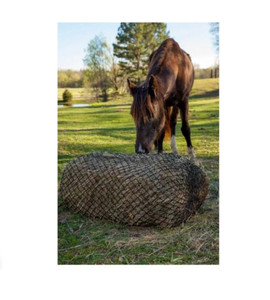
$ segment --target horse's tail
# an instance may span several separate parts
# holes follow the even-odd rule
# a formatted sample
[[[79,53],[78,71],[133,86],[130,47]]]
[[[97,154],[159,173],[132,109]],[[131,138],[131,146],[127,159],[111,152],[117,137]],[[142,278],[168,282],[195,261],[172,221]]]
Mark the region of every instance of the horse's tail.
[[[165,125],[165,140],[170,140],[171,138],[171,131],[170,122],[172,111],[172,107],[167,107],[165,111],[166,116]]]

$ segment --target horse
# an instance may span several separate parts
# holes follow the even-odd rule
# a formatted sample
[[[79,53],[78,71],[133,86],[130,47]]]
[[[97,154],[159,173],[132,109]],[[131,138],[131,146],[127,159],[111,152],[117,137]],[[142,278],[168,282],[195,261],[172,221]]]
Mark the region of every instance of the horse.
[[[170,136],[172,152],[178,153],[175,136],[175,129],[177,122],[177,117],[180,110],[182,124],[181,131],[186,141],[188,154],[191,160],[196,163],[195,153],[192,144],[188,117],[189,113],[189,95],[193,85],[194,79],[194,69],[190,55],[183,50],[174,39],[170,38],[162,42],[158,49],[150,55],[148,65],[148,74],[145,82],[138,86],[129,79],[127,79],[128,85],[130,92],[133,97],[133,102],[131,108],[131,114],[134,120],[136,127],[136,135],[135,152],[141,154],[150,152],[154,143],[155,149],[160,154],[163,150],[163,142],[165,134]]]

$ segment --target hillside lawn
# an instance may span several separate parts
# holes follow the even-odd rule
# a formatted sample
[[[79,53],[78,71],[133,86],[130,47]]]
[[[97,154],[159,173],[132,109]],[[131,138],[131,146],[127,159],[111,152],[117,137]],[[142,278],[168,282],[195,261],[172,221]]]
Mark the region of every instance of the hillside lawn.
[[[195,81],[190,100],[190,123],[192,140],[196,154],[210,180],[210,190],[207,200],[194,216],[177,228],[161,230],[153,227],[130,227],[106,221],[93,221],[81,216],[70,213],[59,198],[58,217],[58,264],[219,264],[219,258],[219,104],[219,79],[199,79]],[[58,181],[60,182],[63,170],[69,161],[78,156],[95,151],[104,151],[128,153],[134,153],[136,130],[130,112],[132,97],[128,95],[111,101],[95,103],[88,107],[64,107],[58,108]],[[186,155],[186,145],[180,129],[181,123],[179,118],[176,135],[177,145],[181,155]],[[165,152],[171,152],[169,141],[165,141],[164,146]],[[83,93],[82,89],[73,89],[77,93]]]

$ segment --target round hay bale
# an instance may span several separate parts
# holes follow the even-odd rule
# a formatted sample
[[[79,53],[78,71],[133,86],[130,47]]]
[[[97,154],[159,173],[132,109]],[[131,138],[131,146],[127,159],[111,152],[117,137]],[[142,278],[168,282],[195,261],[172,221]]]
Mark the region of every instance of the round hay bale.
[[[115,154],[114,153],[92,153],[78,158],[70,162],[64,170],[60,187],[60,195],[63,201],[71,211],[85,215],[90,218],[108,220],[129,225],[169,227],[177,226],[183,222],[198,209],[206,198],[208,191],[208,179],[202,169],[180,155],[172,154],[157,154],[139,155]]]

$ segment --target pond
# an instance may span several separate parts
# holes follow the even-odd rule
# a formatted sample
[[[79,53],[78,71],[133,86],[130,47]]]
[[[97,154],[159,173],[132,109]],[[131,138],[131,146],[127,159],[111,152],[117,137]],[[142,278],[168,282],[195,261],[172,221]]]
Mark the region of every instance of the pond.
[[[73,103],[71,104],[58,104],[58,108],[67,107],[88,107],[92,105],[88,103]]]

